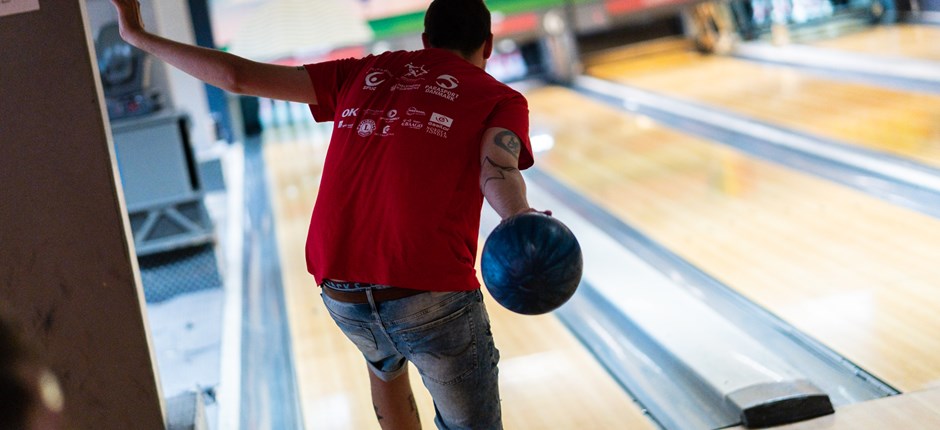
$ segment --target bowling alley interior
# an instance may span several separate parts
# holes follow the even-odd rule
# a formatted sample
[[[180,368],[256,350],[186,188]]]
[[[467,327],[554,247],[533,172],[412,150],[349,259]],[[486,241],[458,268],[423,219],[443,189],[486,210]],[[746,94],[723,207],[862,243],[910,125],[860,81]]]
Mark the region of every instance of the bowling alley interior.
[[[523,171],[530,207],[549,211],[576,236],[584,261],[576,292],[558,309],[534,316],[513,312],[494,300],[475,260],[499,358],[499,386],[503,428],[560,430],[851,429],[940,429],[940,0],[485,0],[492,15],[493,50],[485,71],[526,97],[534,166]],[[0,357],[0,368],[20,357],[43,371],[36,394],[58,418],[57,425],[1,428],[279,430],[284,429],[379,430],[364,358],[332,320],[305,262],[305,243],[331,137],[341,123],[313,121],[310,105],[234,94],[199,81],[123,41],[110,0],[3,0],[0,11],[0,319],[21,337],[32,353]],[[427,0],[140,0],[146,30],[174,41],[220,50],[259,62],[292,66],[420,48]],[[435,406],[418,370],[410,368],[413,399],[424,428],[435,428]],[[502,219],[484,202],[477,251]]]

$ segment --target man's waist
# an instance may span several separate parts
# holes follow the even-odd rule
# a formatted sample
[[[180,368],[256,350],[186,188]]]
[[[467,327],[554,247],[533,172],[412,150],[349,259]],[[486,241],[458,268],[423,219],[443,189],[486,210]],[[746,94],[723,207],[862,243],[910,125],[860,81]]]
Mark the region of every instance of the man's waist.
[[[366,283],[332,279],[323,279],[321,286],[335,290],[348,291],[364,291],[370,289],[375,290],[397,288],[392,286],[372,283]]]
[[[349,303],[362,304],[369,303],[371,294],[371,301],[376,303],[400,299],[417,295],[428,291],[410,289],[370,283],[365,283],[325,279],[321,284],[324,294],[333,299],[342,302]]]

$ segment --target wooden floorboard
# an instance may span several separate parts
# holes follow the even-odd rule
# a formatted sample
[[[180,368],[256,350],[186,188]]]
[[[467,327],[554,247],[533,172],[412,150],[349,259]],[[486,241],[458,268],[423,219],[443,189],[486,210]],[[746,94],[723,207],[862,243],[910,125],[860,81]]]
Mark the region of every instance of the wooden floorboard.
[[[812,43],[815,46],[878,56],[897,57],[903,57],[934,61],[940,61],[940,28],[922,25],[898,24],[877,26],[864,31]]]
[[[903,391],[940,386],[940,299],[940,221],[899,207],[836,184],[745,156],[725,146],[665,129],[645,117],[626,114],[561,88],[541,88],[528,93],[534,133],[552,133],[556,143],[552,150],[539,156],[536,164],[696,266]]]
[[[267,135],[265,153],[269,168],[280,255],[283,266],[284,284],[303,414],[308,429],[378,429],[369,395],[367,372],[362,356],[342,334],[329,317],[319,297],[319,291],[304,266],[304,243],[311,210],[316,196],[325,148],[325,135],[274,130]],[[501,351],[500,374],[501,393],[505,428],[512,429],[654,429],[652,425],[639,408],[553,315],[526,317],[513,314],[499,307],[486,295],[496,345]],[[429,396],[422,386],[417,372],[412,369],[411,376],[424,428],[433,428],[433,407]]]
[[[819,78],[795,69],[755,63],[726,57],[705,55],[679,46],[674,49],[647,55],[620,55],[626,60],[604,61],[604,56],[588,63],[587,71],[595,76],[684,99],[712,105],[776,125],[889,153],[940,168],[940,96],[908,92]],[[675,41],[667,40],[660,43],[674,47]]]

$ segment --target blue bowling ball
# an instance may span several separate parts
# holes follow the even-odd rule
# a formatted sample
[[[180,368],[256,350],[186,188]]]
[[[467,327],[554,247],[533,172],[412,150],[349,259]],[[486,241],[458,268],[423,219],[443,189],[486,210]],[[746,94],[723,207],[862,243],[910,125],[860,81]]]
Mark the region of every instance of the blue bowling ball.
[[[502,306],[517,313],[529,315],[543,314],[558,308],[572,296],[580,283],[583,267],[582,251],[576,237],[565,225],[553,217],[537,212],[518,214],[506,220],[494,229],[485,242],[481,258],[481,267],[484,283],[492,296]]]

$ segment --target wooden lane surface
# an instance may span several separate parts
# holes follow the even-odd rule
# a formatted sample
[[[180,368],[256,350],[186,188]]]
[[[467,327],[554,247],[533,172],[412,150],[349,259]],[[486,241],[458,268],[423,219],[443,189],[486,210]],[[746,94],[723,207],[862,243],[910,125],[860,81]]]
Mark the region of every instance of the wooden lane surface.
[[[346,339],[328,316],[311,277],[305,270],[303,252],[309,216],[317,191],[325,145],[272,134],[266,143],[265,155],[269,168],[279,247],[298,383],[305,422],[308,429],[378,429],[371,404],[366,369],[361,355]],[[504,425],[509,429],[654,429],[636,405],[554,316],[522,317],[502,309],[486,295],[494,336],[501,353],[500,378]],[[413,367],[410,372],[424,428],[433,428],[433,404]]]
[[[823,180],[752,159],[722,145],[707,142],[663,128],[646,117],[625,114],[562,88],[541,88],[528,93],[534,134],[551,133],[556,141],[553,149],[541,155],[535,164],[698,267],[903,391],[940,385],[940,288],[940,221]]]
[[[864,31],[850,34],[827,40],[812,43],[813,46],[849,51],[879,56],[906,57],[935,61],[940,61],[940,28],[920,25],[888,25],[876,26]]]
[[[631,48],[589,60],[587,70],[592,75],[649,90],[716,106],[785,127],[856,144],[915,160],[925,164],[940,167],[940,96],[906,92],[817,78],[796,70],[723,57],[702,55],[677,44],[675,40],[667,40],[635,48]],[[673,48],[650,54],[650,46],[662,45]],[[630,50],[638,53],[631,57]]]
[[[933,389],[869,401],[845,406],[837,409],[835,414],[798,423],[783,426],[773,427],[774,430],[815,430],[819,429],[834,430],[874,430],[897,429],[935,429],[940,428],[940,389]],[[745,430],[742,426],[734,430]]]

